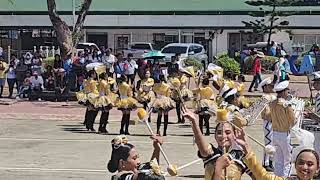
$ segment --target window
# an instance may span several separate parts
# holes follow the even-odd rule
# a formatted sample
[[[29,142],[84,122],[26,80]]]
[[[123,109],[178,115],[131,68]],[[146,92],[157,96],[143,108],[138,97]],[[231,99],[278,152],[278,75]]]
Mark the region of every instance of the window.
[[[171,46],[164,48],[162,51],[162,53],[171,53],[173,54],[178,53],[182,54],[186,53],[188,48],[187,47],[175,46]]]
[[[151,48],[149,44],[133,44],[131,47],[131,49],[137,49],[140,50],[138,49],[147,50],[151,50]]]
[[[202,47],[200,46],[195,46],[194,52],[197,53],[201,53],[202,51]]]
[[[319,33],[317,36],[316,34],[312,35],[303,35],[299,34],[297,35],[293,35],[293,42],[292,46],[295,47],[303,47],[305,48],[301,50],[304,51],[309,51],[315,43],[316,44],[320,44],[320,37]]]

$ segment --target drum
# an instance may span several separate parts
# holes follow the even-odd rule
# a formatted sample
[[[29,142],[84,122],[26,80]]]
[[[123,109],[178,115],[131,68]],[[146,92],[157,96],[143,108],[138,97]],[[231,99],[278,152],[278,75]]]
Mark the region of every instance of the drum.
[[[315,140],[314,143],[314,147],[317,153],[319,154],[320,152],[320,126],[318,125],[306,125],[305,127],[307,128],[305,129],[313,133],[314,133]]]

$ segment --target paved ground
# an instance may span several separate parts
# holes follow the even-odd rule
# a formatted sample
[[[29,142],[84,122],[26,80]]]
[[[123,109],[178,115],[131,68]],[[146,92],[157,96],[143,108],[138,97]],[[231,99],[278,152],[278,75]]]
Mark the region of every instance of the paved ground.
[[[57,179],[62,180],[72,179],[79,180],[83,179],[88,180],[110,179],[111,174],[106,171],[106,165],[107,161],[110,157],[111,150],[110,141],[119,131],[121,113],[115,110],[111,111],[110,116],[111,123],[108,126],[111,135],[101,135],[87,132],[81,123],[83,120],[85,109],[80,107],[73,102],[62,103],[44,102],[23,102],[11,103],[15,100],[4,99],[0,99],[12,105],[0,105],[0,121],[2,126],[0,130],[0,179],[9,180],[53,180]],[[183,125],[174,124],[177,120],[175,115],[175,111],[172,111],[169,118],[170,124],[168,130],[168,136],[163,138],[165,139],[164,148],[173,164],[182,165],[197,159],[196,153],[197,149],[193,142],[191,127],[187,124]],[[141,155],[142,161],[148,161],[151,156],[152,150],[152,144],[149,138],[147,129],[144,124],[131,125],[131,136],[129,136],[130,141],[137,146],[138,151]],[[170,177],[167,179],[203,179],[203,166],[201,162],[179,171],[179,177]],[[310,92],[309,92],[305,77],[294,77],[291,87],[298,90],[299,96],[308,97]],[[261,141],[263,140],[262,121],[258,120],[255,125],[247,128],[247,133],[255,137]],[[254,150],[261,159],[262,156],[262,148],[251,141]],[[213,134],[209,137],[206,137],[208,141],[213,142]],[[165,168],[164,160],[162,157],[161,164],[164,170]],[[260,92],[248,93],[246,95],[256,95]],[[131,119],[136,118],[135,112],[131,114]],[[211,127],[214,127],[214,120],[211,120]],[[247,75],[247,82],[252,78]],[[155,129],[155,123],[152,123],[153,129]],[[250,179],[246,177],[242,179]]]
[[[111,135],[101,135],[87,132],[81,123],[83,119],[84,109],[79,107],[67,106],[63,103],[27,102],[10,105],[4,105],[0,106],[0,119],[2,126],[0,129],[0,173],[1,179],[12,180],[50,180],[57,179],[61,180],[72,179],[85,179],[87,180],[110,179],[111,174],[106,171],[106,163],[110,156],[111,151],[110,142],[113,137],[116,136],[119,130],[119,123],[120,115],[118,111],[112,111],[110,118],[111,122],[108,126]],[[168,136],[164,138],[165,141],[164,148],[171,162],[180,166],[197,159],[196,153],[197,149],[193,142],[191,127],[187,125],[169,124]],[[148,161],[152,152],[152,145],[149,139],[147,129],[144,124],[131,125],[131,136],[129,136],[130,141],[136,145],[141,157],[142,161]],[[203,179],[203,163],[199,163],[179,171],[179,177],[171,177],[167,179]],[[257,125],[247,128],[248,133],[262,140],[262,128],[261,121],[257,121]],[[262,149],[252,142],[256,152],[261,156]],[[173,123],[177,120],[173,111],[169,120]],[[164,160],[162,157],[161,163],[165,170]],[[212,141],[213,137],[212,134],[207,140]],[[132,112],[132,119],[136,117]],[[155,129],[155,123],[151,124]],[[215,123],[212,121],[211,126]]]

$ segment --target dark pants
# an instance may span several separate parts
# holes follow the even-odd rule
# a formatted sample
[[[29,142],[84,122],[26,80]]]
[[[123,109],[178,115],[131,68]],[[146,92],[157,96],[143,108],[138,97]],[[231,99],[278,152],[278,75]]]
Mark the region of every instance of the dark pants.
[[[205,115],[199,114],[199,126],[202,133],[203,135],[203,121],[204,121],[206,128],[206,133],[204,134],[209,135],[210,133],[209,127],[209,123],[210,115],[208,114],[203,114]]]
[[[124,112],[122,117],[121,124],[120,134],[124,134],[129,135],[129,130],[130,116],[130,112],[129,114],[125,113]]]
[[[85,117],[86,118],[85,120],[85,124],[87,129],[90,130],[94,131],[94,124],[96,117],[98,113],[98,111],[94,110],[89,110],[87,109]]]
[[[103,133],[107,133],[106,127],[108,123],[109,113],[109,111],[105,112],[107,111],[102,111],[102,115],[101,113],[99,127],[98,131]]]
[[[129,74],[131,75],[126,75],[127,77],[127,82],[129,85],[129,81],[131,85],[136,85],[135,84],[135,75],[133,74]],[[136,86],[132,86],[134,87]]]
[[[182,102],[178,101],[176,103],[176,111],[178,119],[178,123],[184,123],[185,122],[184,118],[181,114],[181,103]]]
[[[255,89],[257,89],[259,84],[262,80],[261,78],[261,74],[259,73],[258,73],[255,75],[254,76],[249,88],[249,92],[250,90],[251,92],[253,85]]]
[[[145,110],[148,112],[147,108],[148,104],[149,103],[145,102],[143,104]],[[151,122],[151,113],[148,118],[148,122]]]
[[[157,122],[157,134],[161,135],[160,134],[160,129],[161,125],[162,113],[158,113]],[[163,136],[167,136],[166,135],[168,124],[168,114],[164,114],[164,127]]]
[[[9,88],[9,97],[12,97],[13,93],[14,85],[15,83],[18,89],[17,80],[15,79],[7,79],[8,84]]]

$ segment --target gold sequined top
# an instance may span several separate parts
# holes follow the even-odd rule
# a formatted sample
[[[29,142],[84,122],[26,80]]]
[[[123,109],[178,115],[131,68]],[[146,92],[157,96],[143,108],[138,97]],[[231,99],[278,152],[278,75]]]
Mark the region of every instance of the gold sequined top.
[[[199,88],[193,90],[194,95],[195,94],[199,94],[200,95],[200,99],[214,99],[213,94],[214,96],[214,92],[211,87],[207,86]]]
[[[111,92],[110,88],[110,84],[113,84],[115,82],[112,78],[108,78],[108,80],[101,80],[99,86],[99,93],[102,94],[109,94]]]
[[[227,168],[227,178],[225,179],[225,172],[222,172],[220,180],[240,180],[243,173],[246,173],[251,176],[251,173],[244,163],[241,159],[233,159],[231,163]],[[216,161],[219,157],[221,157],[223,153],[219,150],[220,149],[215,148],[211,143],[208,148],[209,148],[210,155],[207,157],[202,157],[198,151],[198,156],[203,160],[205,169],[205,180],[212,180],[214,173]],[[239,152],[233,152],[237,154]]]
[[[119,86],[119,88],[118,86],[120,96],[125,97],[131,97],[132,95],[132,90],[130,86],[130,85],[125,82],[122,82]]]
[[[248,153],[243,159],[245,163],[251,171],[255,178],[256,177],[260,177],[256,179],[263,180],[292,180],[294,179],[290,177],[288,178],[280,177],[266,171],[267,170],[263,168],[261,164],[257,159],[255,154],[252,151]]]
[[[170,87],[167,83],[163,82],[159,83],[158,83],[154,85],[153,90],[157,95],[160,95],[169,97],[170,93]]]
[[[140,84],[141,88],[141,90],[143,91],[147,91],[146,92],[151,90],[151,89],[154,84],[154,79],[150,78],[146,79],[143,79],[141,82],[141,86]]]
[[[272,125],[273,131],[282,132],[288,132],[294,124],[295,122],[295,117],[293,109],[291,106],[285,107],[284,106],[284,102],[280,100],[282,99],[278,99],[270,103],[270,114],[272,122]]]
[[[90,78],[85,80],[84,81],[84,92],[87,93],[98,93],[98,86],[97,88],[98,82],[95,80]]]

